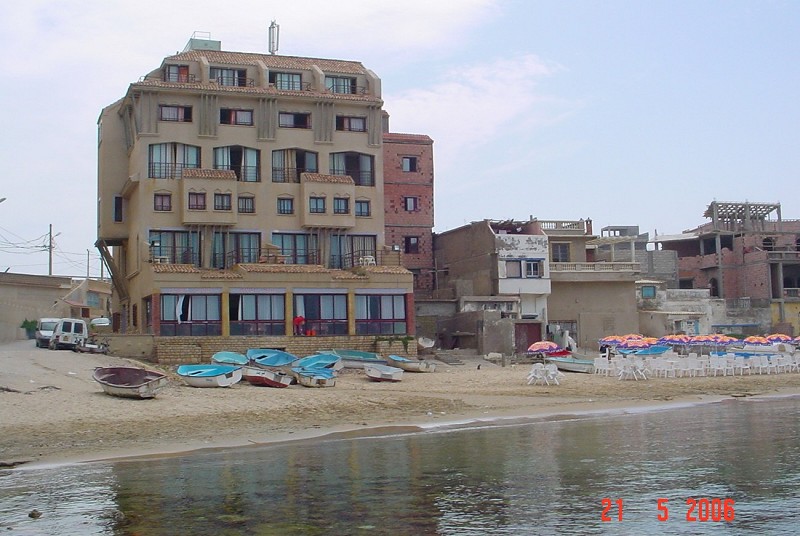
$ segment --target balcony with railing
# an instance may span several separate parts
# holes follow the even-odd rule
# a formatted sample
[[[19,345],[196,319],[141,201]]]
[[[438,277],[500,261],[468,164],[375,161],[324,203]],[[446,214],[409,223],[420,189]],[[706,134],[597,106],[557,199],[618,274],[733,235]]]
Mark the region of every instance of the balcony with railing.
[[[316,169],[289,167],[272,167],[272,182],[281,183],[300,183],[300,177],[302,173],[317,173]]]
[[[200,168],[199,164],[187,163],[150,162],[148,166],[148,177],[160,179],[164,178],[173,179],[180,178],[184,169],[198,169]]]
[[[792,262],[800,262],[800,251],[786,250],[788,251],[767,251],[767,260],[771,262],[783,262],[787,261]]]
[[[784,298],[788,298],[794,300],[800,299],[800,288],[784,288],[783,291],[783,296]]]
[[[199,252],[193,248],[187,247],[151,246],[151,262],[161,264],[191,264],[199,267],[200,261]]]
[[[641,272],[641,264],[634,262],[550,262],[549,267],[551,280],[556,281],[633,281]]]
[[[246,165],[224,164],[215,164],[213,169],[226,170],[233,170],[238,181],[245,182],[260,182],[260,167],[256,165]]]
[[[375,186],[375,173],[371,170],[364,170],[352,168],[344,169],[337,169],[335,168],[330,171],[332,175],[350,176],[353,180],[356,186]]]

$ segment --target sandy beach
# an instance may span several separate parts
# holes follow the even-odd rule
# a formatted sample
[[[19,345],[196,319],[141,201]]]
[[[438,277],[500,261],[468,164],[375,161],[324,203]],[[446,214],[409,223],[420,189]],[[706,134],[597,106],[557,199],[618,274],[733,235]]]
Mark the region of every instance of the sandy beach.
[[[244,382],[227,389],[200,389],[187,386],[170,370],[118,357],[36,349],[31,340],[0,345],[0,462],[3,466],[84,461],[118,457],[174,453],[206,448],[237,446],[314,437],[333,432],[379,433],[387,427],[441,425],[480,419],[521,418],[717,400],[728,397],[776,395],[800,395],[800,373],[766,375],[654,379],[643,381],[626,381],[585,374],[568,374],[558,386],[526,385],[527,365],[501,367],[481,360],[453,366],[439,363],[436,373],[420,374],[405,373],[402,383],[370,382],[362,371],[343,370],[334,388],[313,389],[297,386],[281,389],[252,386]],[[92,378],[94,367],[122,364],[146,366],[170,373],[171,383],[153,400],[132,400],[107,396]]]

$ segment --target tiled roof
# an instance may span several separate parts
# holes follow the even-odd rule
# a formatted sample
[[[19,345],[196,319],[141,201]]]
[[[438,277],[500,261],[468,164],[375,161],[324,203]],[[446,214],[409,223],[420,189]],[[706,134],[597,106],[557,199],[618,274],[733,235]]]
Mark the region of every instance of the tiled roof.
[[[427,143],[431,143],[434,141],[428,135],[418,134],[392,133],[383,133],[383,141],[394,142],[408,142]]]
[[[234,279],[242,279],[243,275],[239,273],[228,270],[203,270],[200,277],[205,280]]]
[[[392,274],[408,274],[412,273],[403,266],[389,265],[369,265],[361,267],[367,272],[373,273]]]
[[[181,264],[159,263],[153,263],[152,265],[154,273],[198,273],[201,271],[192,264]]]
[[[269,68],[296,70],[309,70],[315,65],[324,72],[334,74],[364,75],[367,71],[360,62],[342,60],[286,56],[267,54],[203,50],[191,50],[165,58],[165,62],[173,63],[184,61],[199,61],[204,56],[210,64],[256,66],[258,62],[262,62]]]
[[[182,178],[194,178],[219,179],[236,180],[236,173],[232,170],[193,168],[183,168],[182,173]]]
[[[315,173],[310,173],[306,172],[301,174],[302,179],[309,182],[328,183],[350,184],[354,184],[352,177],[348,175],[334,175]]]
[[[277,264],[259,263],[257,264],[238,264],[239,268],[247,272],[270,273],[326,273],[331,271],[320,265],[288,264]]]

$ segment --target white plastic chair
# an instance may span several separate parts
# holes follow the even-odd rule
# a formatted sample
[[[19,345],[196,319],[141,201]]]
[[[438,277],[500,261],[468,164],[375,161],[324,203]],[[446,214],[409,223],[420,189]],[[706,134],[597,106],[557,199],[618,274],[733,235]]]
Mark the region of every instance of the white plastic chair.
[[[556,385],[560,385],[559,378],[565,377],[565,374],[560,371],[554,363],[550,363],[544,366],[544,376],[546,384],[549,385],[552,380]]]
[[[532,384],[535,385],[541,381],[542,384],[546,384],[545,369],[543,363],[534,363],[527,377],[527,384],[530,385]]]
[[[743,375],[745,370],[746,370],[749,376],[752,372],[751,367],[747,361],[744,356],[735,356],[733,359],[734,376],[738,370],[740,375]]]
[[[608,376],[611,371],[611,366],[609,360],[605,357],[596,357],[593,362],[594,374],[600,374],[598,375]]]

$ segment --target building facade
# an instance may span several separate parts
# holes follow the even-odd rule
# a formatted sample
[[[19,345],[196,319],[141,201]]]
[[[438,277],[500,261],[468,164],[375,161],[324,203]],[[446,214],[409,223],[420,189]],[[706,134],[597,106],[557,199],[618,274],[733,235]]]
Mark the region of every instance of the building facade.
[[[703,215],[711,221],[677,235],[658,235],[653,241],[663,250],[676,252],[678,259],[678,274],[680,289],[707,289],[711,297],[724,300],[730,322],[718,327],[739,333],[753,324],[750,312],[756,309],[767,309],[772,322],[758,326],[759,331],[782,331],[792,335],[800,333],[800,220],[783,220],[780,203],[760,203],[750,202],[736,203],[715,201],[709,204]],[[741,317],[748,317],[746,321],[736,321]]]
[[[430,297],[434,288],[433,237],[434,215],[434,197],[433,140],[425,135],[387,133],[383,137],[384,169],[385,221],[386,243],[403,254],[403,265],[414,274],[414,290],[417,297]]]
[[[115,322],[120,331],[167,336],[258,336],[402,334],[413,333],[413,275],[401,265],[402,254],[386,243],[384,217],[383,108],[380,79],[360,62],[223,51],[218,41],[192,39],[182,53],[164,58],[160,66],[129,86],[123,98],[103,109],[98,122],[98,247],[113,278]]]

